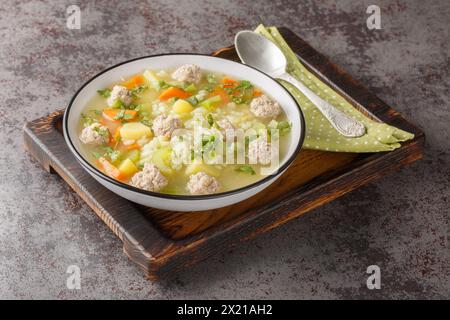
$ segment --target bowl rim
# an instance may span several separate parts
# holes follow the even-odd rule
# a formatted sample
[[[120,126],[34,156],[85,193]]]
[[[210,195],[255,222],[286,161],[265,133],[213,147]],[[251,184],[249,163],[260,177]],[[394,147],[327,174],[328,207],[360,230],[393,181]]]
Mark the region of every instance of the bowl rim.
[[[165,53],[143,56],[124,61],[106,68],[87,80],[75,93],[72,97],[64,113],[63,122],[63,132],[65,140],[71,151],[76,157],[78,161],[80,161],[90,169],[91,173],[95,174],[99,177],[117,186],[143,195],[165,199],[178,200],[206,200],[226,197],[241,193],[259,186],[274,178],[286,170],[296,157],[301,149],[305,138],[305,121],[304,116],[299,104],[291,93],[283,86],[272,77],[265,73],[253,67],[237,61],[229,60],[224,58],[212,56],[207,54],[193,53],[186,53],[179,52],[175,53]],[[132,62],[149,58],[164,56],[170,56],[180,55],[203,56],[216,59],[225,60],[255,70],[262,75],[270,79],[276,85],[282,88],[292,99],[298,108],[301,126],[300,131],[300,136],[296,148],[292,154],[283,165],[278,168],[275,172],[251,184],[240,188],[218,193],[202,195],[181,195],[167,194],[149,191],[141,189],[119,181],[108,176],[102,172],[86,160],[75,147],[68,132],[68,128],[69,112],[75,100],[84,88],[98,77],[107,72],[122,65]]]

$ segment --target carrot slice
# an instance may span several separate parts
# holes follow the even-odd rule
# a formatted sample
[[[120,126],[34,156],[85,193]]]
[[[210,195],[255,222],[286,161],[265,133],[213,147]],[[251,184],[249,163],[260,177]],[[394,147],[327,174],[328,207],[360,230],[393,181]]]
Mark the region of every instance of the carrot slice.
[[[179,88],[175,87],[170,87],[161,93],[158,100],[165,101],[171,98],[178,98],[183,99],[187,98],[191,96],[191,94]]]
[[[254,88],[253,91],[253,97],[258,97],[262,95],[262,91],[258,89]]]
[[[120,122],[120,119],[116,119],[119,114],[119,113],[123,111],[125,116],[124,120],[133,120],[137,115],[137,111],[133,110],[110,109],[109,109],[104,109],[103,112],[103,117],[107,119],[108,120],[118,123]]]
[[[141,149],[141,146],[139,144],[135,143],[130,145],[125,145],[125,149],[128,150],[134,150]]]
[[[233,79],[228,77],[224,77],[221,81],[221,82],[225,88],[234,88],[236,86],[237,82],[237,81]]]
[[[222,77],[221,83],[224,84],[236,84],[237,82],[237,81],[229,77],[224,77],[223,79]]]
[[[127,89],[131,89],[144,83],[144,79],[142,75],[139,74],[134,76],[133,77],[124,83],[124,85]]]
[[[120,126],[115,129],[117,130],[115,130],[113,135],[111,135],[110,140],[110,144],[114,145],[119,141],[120,137],[120,130],[122,126]]]
[[[126,178],[125,177],[118,168],[117,168],[107,160],[102,157],[98,159],[98,165],[103,172],[107,175],[115,179],[119,180],[123,180]]]

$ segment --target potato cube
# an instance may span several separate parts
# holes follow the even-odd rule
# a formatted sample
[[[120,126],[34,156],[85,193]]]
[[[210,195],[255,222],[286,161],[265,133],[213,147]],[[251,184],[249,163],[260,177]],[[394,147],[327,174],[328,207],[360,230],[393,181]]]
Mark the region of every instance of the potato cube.
[[[126,176],[130,176],[137,172],[138,170],[138,169],[135,164],[128,158],[124,160],[119,167],[119,171]]]
[[[120,129],[120,135],[122,139],[129,140],[137,140],[143,137],[151,137],[152,133],[150,128],[147,126],[139,122],[131,122],[129,123],[125,123]]]
[[[193,110],[193,106],[187,101],[182,99],[179,99],[174,103],[173,108],[174,111],[179,114],[182,114],[191,112]]]

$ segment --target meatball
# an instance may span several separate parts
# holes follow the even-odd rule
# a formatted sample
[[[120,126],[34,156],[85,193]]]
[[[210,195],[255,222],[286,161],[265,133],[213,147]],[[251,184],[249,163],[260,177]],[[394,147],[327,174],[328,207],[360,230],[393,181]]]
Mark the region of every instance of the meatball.
[[[190,193],[194,195],[209,194],[214,193],[218,191],[220,187],[220,185],[216,178],[210,176],[203,172],[198,172],[198,173],[191,175],[187,184],[187,188]]]
[[[273,118],[280,114],[281,110],[279,103],[274,101],[266,95],[262,95],[262,96],[256,98],[251,101],[250,106],[250,110],[255,116],[264,118],[273,117]]]
[[[235,129],[231,122],[227,119],[224,119],[217,121],[217,124],[220,128],[223,136],[225,140],[228,131],[234,135],[234,131]]]
[[[110,135],[109,131],[107,127],[102,125],[99,123],[94,123],[84,128],[81,133],[79,138],[84,144],[95,145],[101,145],[105,144],[110,141],[109,140]]]
[[[149,163],[145,163],[143,170],[133,175],[130,184],[135,187],[149,191],[156,192],[167,186],[168,182],[166,178],[159,170],[155,165]]]
[[[180,120],[170,115],[169,116],[161,115],[157,117],[156,117],[153,122],[153,131],[156,137],[157,136],[164,136],[168,138],[170,138],[174,130],[178,129],[182,127],[182,124]]]
[[[270,164],[271,160],[271,143],[267,142],[265,138],[260,138],[250,141],[248,148],[248,156],[250,163],[258,163],[264,165]]]
[[[173,72],[172,77],[174,80],[185,82],[197,84],[199,83],[202,77],[201,71],[199,66],[192,64],[187,64],[180,67]]]
[[[217,124],[221,129],[228,130],[233,130],[235,129],[231,122],[227,119],[223,119],[218,121],[217,120]]]
[[[115,85],[112,90],[109,97],[108,96],[107,103],[109,107],[113,106],[116,101],[119,100],[127,106],[131,104],[132,100],[132,96],[127,88],[123,86]]]

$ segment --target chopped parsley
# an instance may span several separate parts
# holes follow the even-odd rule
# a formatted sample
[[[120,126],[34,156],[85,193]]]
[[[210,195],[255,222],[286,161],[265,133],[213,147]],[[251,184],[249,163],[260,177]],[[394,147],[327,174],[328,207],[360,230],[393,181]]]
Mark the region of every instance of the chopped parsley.
[[[92,124],[97,122],[97,120],[84,113],[81,113],[82,123],[83,121],[83,126],[86,127],[90,126]]]
[[[243,97],[232,97],[231,99],[234,103],[238,104],[242,104],[247,102],[246,101]]]
[[[205,90],[210,93],[214,91],[214,89],[212,85],[207,85],[204,87],[204,91]]]
[[[98,133],[100,136],[107,137],[109,136],[109,131],[106,129],[101,128],[103,127],[96,127],[92,129],[94,130],[94,132]]]
[[[119,151],[113,149],[113,148],[109,146],[105,146],[98,149],[97,150],[97,151],[92,152],[92,155],[97,159],[104,157],[110,158],[111,162],[115,162],[119,160],[120,160],[123,155],[123,153]]]
[[[237,104],[240,104],[249,103],[252,98],[253,94],[253,90],[254,86],[253,85],[250,81],[246,80],[242,80],[237,83],[237,85],[233,85],[232,87],[226,84],[221,85],[223,89],[230,97],[231,101],[232,101]]]
[[[208,124],[211,126],[213,126],[214,122],[214,118],[213,118],[212,114],[208,114],[207,117]]]
[[[191,105],[195,105],[194,106],[198,104],[199,102],[196,96],[192,96],[186,99],[186,101],[188,101]]]
[[[256,173],[254,169],[249,165],[242,165],[235,169],[236,171],[248,174],[255,175]]]
[[[108,98],[109,97],[111,93],[111,89],[106,88],[106,89],[101,90],[97,90],[97,93],[101,96],[105,98]]]
[[[137,106],[133,109],[138,112],[138,118],[140,122],[147,126],[151,127],[152,125],[152,120],[149,114],[149,113],[144,110],[143,111],[144,105],[140,104],[139,105],[135,105]]]
[[[216,84],[217,82],[216,76],[215,75],[210,73],[211,74],[207,74],[206,78],[208,83],[211,84]]]
[[[104,154],[102,154],[98,152],[94,152],[92,153],[95,158],[98,159],[104,156],[102,155]]]
[[[173,104],[174,103],[178,100],[180,99],[177,97],[173,97],[168,100],[169,104]]]
[[[215,135],[211,135],[209,136],[203,136],[202,141],[202,146],[206,146],[206,145],[215,141],[216,137]]]
[[[130,94],[134,97],[137,97],[148,88],[146,85],[142,85],[138,86],[130,90]]]
[[[125,112],[125,110],[120,110],[114,118],[114,120],[130,120],[134,117],[132,115]]]
[[[109,157],[112,162],[114,162],[118,160],[122,155],[123,154],[119,151],[113,149],[112,147],[106,146],[107,147],[103,147],[104,153],[105,151],[104,156],[105,156]]]
[[[119,99],[115,100],[112,106],[111,107],[111,108],[116,109],[126,109],[126,107],[124,103]]]
[[[243,80],[241,81],[240,81],[238,85],[235,88],[235,90],[243,89],[244,90],[253,88],[253,84],[249,81],[247,80]]]

